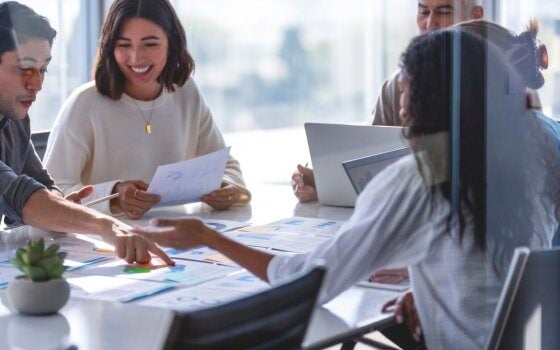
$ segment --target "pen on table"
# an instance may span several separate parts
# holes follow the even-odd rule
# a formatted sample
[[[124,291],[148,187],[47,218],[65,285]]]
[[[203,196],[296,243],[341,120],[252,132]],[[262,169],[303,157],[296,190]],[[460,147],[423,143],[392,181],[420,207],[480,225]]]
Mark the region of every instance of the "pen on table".
[[[89,207],[102,202],[118,197],[119,193],[118,192],[98,199],[84,204],[84,206],[85,206]]]

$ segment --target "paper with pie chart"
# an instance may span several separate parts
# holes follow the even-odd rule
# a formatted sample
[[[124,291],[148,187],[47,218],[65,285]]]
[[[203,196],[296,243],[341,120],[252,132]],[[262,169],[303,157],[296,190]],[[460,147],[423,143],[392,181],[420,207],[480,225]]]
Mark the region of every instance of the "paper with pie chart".
[[[162,199],[158,206],[167,206],[198,202],[202,196],[211,192],[216,189],[220,188],[230,151],[230,147],[186,161],[159,166],[156,171],[147,191],[147,192],[160,195]]]

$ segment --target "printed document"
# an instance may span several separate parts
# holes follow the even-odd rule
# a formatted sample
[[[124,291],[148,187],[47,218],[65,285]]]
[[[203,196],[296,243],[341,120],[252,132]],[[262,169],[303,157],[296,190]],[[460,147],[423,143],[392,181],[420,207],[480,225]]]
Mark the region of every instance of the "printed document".
[[[207,194],[220,187],[229,155],[230,147],[186,161],[159,166],[149,186],[147,192],[157,194],[161,196],[161,202],[157,204],[163,206],[170,205],[175,205],[198,202],[203,195]]]
[[[122,278],[103,276],[75,276],[67,278],[68,283],[70,284],[72,297],[110,301],[123,302],[128,302],[151,296],[170,289],[175,288],[168,284],[155,282],[143,281]]]
[[[172,266],[148,264],[127,264],[124,260],[119,260],[104,264],[82,268],[75,272],[84,275],[96,275],[143,280],[161,282],[180,285],[194,285],[214,279],[223,277],[231,273],[239,271],[241,269],[227,266],[208,263],[183,260],[179,262]]]

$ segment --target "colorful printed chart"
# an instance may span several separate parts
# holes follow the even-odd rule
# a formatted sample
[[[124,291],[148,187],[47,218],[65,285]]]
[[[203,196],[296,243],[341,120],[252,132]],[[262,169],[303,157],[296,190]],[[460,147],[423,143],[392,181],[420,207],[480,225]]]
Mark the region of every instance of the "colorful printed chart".
[[[204,247],[188,250],[167,249],[166,253],[176,261],[175,266],[158,265],[159,259],[154,258],[151,264],[129,264],[114,257],[114,248],[101,240],[97,235],[55,235],[46,241],[46,245],[59,244],[62,251],[68,252],[65,262],[69,272],[65,275],[71,286],[72,297],[118,302],[130,302],[139,300],[139,304],[183,310],[196,310],[221,304],[269,289],[269,285],[247,271],[242,269],[235,263],[217,251]],[[241,243],[263,250],[276,249],[275,254],[284,254],[305,253],[330,240],[343,223],[339,221],[295,217],[274,222],[264,226],[247,227],[247,223],[224,220],[202,219],[206,225]],[[12,279],[22,273],[9,265],[9,259],[16,254],[15,249],[0,252],[0,289],[5,288]],[[149,219],[135,221],[134,224],[145,226],[149,224]]]
[[[257,247],[268,248],[290,252],[303,253],[310,251],[326,241],[330,241],[331,237],[310,235],[284,232],[265,232],[261,233],[255,232],[245,232],[240,230],[225,233],[226,236],[243,244]]]
[[[114,247],[111,245],[102,241],[99,237],[90,235],[65,235],[46,242],[47,246],[55,243],[59,244],[62,251],[69,251],[102,255],[112,257],[114,256]]]
[[[224,232],[245,227],[251,223],[249,223],[227,220],[208,219],[204,219],[196,217],[192,217],[200,220],[207,226],[215,230],[220,232]],[[144,227],[152,231],[158,232],[159,231],[164,232],[167,230],[164,228],[155,227],[150,224],[150,217],[145,219],[137,220],[122,220],[133,226],[140,227]]]
[[[79,276],[67,278],[71,288],[71,293],[73,297],[111,301],[122,302],[128,302],[151,296],[173,288],[171,285],[161,283],[145,281],[140,281],[129,279],[104,276]]]
[[[182,311],[189,311],[211,307],[245,297],[250,295],[270,288],[269,285],[247,271],[243,271],[238,273],[232,274],[226,277],[210,281],[200,285],[192,287],[179,289],[144,300],[140,304],[144,305],[170,308]]]
[[[245,227],[249,225],[249,223],[240,222],[236,221],[225,220],[205,219],[201,219],[205,225],[219,232],[224,232]]]
[[[273,222],[269,224],[261,226],[252,226],[239,229],[239,231],[264,233],[269,232],[286,232],[311,235],[318,235],[332,237],[340,228],[345,221],[330,220],[310,218],[300,217],[293,217],[291,218],[285,219]]]
[[[64,264],[68,269],[68,271],[71,271],[83,268],[89,266],[104,262],[111,260],[111,257],[101,256],[97,254],[87,253],[68,251]]]
[[[194,285],[217,278],[223,277],[240,269],[232,267],[207,263],[191,261],[185,261],[177,262],[175,266],[144,264],[146,265],[132,264],[128,264],[121,260],[110,262],[106,264],[83,268],[78,271],[79,274],[109,276],[169,283],[180,285]]]
[[[67,254],[66,258],[64,262],[64,266],[66,266],[68,271],[74,270],[106,261],[111,260],[111,256],[106,256],[93,253],[76,251],[69,251],[62,248],[67,248],[66,243],[62,243],[61,251],[65,251]],[[15,249],[9,251],[9,254],[3,254],[0,258],[0,266],[11,266],[10,258],[15,255]]]

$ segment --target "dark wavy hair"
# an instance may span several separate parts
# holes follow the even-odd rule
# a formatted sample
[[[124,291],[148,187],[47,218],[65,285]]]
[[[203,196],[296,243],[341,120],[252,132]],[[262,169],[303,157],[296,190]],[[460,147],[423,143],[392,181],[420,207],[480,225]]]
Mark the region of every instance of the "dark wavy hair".
[[[0,57],[6,52],[14,51],[18,43],[25,43],[28,39],[37,38],[47,40],[51,46],[56,36],[56,30],[51,27],[48,19],[38,14],[28,7],[15,1],[8,1],[0,4]]]
[[[167,36],[169,48],[166,65],[157,80],[169,91],[175,91],[175,85],[183,86],[193,72],[195,66],[194,61],[187,49],[186,36],[185,32],[176,13],[168,0],[116,0],[112,5],[103,26],[99,48],[93,73],[98,91],[102,94],[114,100],[120,99],[124,91],[126,79],[118,66],[114,56],[114,48],[122,26],[125,21],[134,18],[141,18],[151,21],[163,29]]]
[[[558,184],[554,177],[532,173],[536,169],[530,165],[541,166],[552,160],[551,167],[558,169],[560,162],[549,136],[544,135],[542,128],[526,110],[525,95],[526,81],[515,78],[516,73],[500,50],[477,36],[456,28],[433,32],[413,39],[402,57],[401,67],[409,77],[410,102],[407,111],[410,121],[404,135],[419,149],[430,151],[430,147],[422,147],[423,138],[429,142],[429,136],[439,133],[447,135],[449,150],[445,155],[448,166],[445,182],[434,185],[431,190],[440,192],[449,202],[452,210],[448,219],[448,225],[459,222],[459,237],[463,237],[467,223],[472,221],[475,243],[482,249],[502,250],[503,245],[519,246],[530,243],[537,229],[530,219],[538,211],[533,205],[536,195],[546,208],[557,208]],[[554,192],[543,191],[544,188],[555,188]],[[558,220],[558,211],[554,210],[554,220]],[[501,261],[497,269],[505,267]]]

